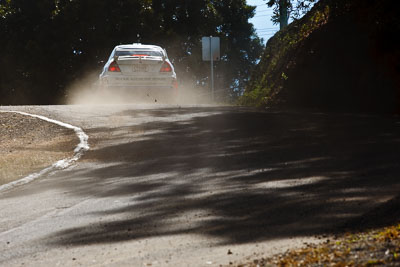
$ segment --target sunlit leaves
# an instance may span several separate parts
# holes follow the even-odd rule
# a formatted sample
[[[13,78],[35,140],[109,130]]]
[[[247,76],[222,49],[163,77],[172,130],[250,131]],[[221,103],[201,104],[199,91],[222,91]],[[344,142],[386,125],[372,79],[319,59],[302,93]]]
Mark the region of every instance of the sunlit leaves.
[[[10,15],[15,11],[11,6],[11,0],[1,0],[0,3],[0,16],[1,18],[5,18]]]

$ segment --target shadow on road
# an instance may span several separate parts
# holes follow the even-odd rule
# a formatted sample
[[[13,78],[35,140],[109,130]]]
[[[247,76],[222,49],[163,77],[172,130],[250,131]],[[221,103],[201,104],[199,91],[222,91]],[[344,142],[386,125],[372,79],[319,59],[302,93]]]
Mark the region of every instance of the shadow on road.
[[[125,240],[181,234],[194,234],[216,237],[220,244],[235,244],[317,234],[334,233],[395,222],[400,219],[398,212],[376,216],[373,209],[384,209],[386,201],[397,196],[400,186],[400,124],[395,119],[352,115],[249,112],[245,110],[226,112],[222,109],[215,109],[212,114],[174,121],[155,121],[132,126],[114,128],[108,140],[110,145],[90,151],[85,157],[85,161],[99,163],[100,169],[68,170],[68,181],[62,186],[74,189],[76,194],[105,198],[117,196],[129,199],[126,206],[96,212],[92,215],[109,219],[60,232],[53,238],[58,245],[77,245],[97,243],[109,243]],[[156,110],[147,114],[159,117],[173,117],[183,113],[199,114],[205,110],[199,109],[174,109]],[[127,117],[139,116],[137,111],[127,111],[117,115]],[[110,129],[92,129],[88,133],[102,132]],[[362,215],[372,211],[368,217]]]

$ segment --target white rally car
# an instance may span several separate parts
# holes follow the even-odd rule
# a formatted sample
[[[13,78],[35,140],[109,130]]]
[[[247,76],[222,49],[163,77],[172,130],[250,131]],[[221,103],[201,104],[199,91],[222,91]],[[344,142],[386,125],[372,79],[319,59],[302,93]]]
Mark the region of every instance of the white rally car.
[[[158,46],[152,45],[146,45],[136,43],[125,45],[119,45],[114,48],[100,75],[100,84],[103,89],[109,93],[116,91],[122,91],[137,99],[146,100],[160,100],[170,101],[176,98],[178,86],[176,75],[174,68],[167,55],[166,50]]]

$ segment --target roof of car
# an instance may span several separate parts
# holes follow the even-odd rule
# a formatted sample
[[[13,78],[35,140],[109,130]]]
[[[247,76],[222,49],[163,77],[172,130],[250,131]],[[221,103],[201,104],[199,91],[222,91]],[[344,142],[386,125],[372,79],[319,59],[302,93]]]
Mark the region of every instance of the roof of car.
[[[150,49],[161,50],[163,49],[159,46],[153,45],[148,45],[137,43],[133,43],[135,44],[128,44],[115,46],[117,50],[132,49],[138,48],[143,49]]]

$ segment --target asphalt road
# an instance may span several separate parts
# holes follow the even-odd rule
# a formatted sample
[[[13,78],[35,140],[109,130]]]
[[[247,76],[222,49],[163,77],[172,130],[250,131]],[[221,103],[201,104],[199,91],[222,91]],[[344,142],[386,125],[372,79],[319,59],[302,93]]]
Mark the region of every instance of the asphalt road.
[[[395,222],[398,218],[379,213],[392,200],[398,198],[400,186],[400,122],[399,118],[345,114],[333,114],[282,112],[267,112],[243,108],[229,107],[111,105],[87,107],[81,106],[4,107],[0,109],[17,110],[42,115],[80,127],[89,135],[90,150],[72,167],[45,176],[31,183],[0,193],[0,266],[218,266],[270,255],[307,242],[318,242],[316,235],[339,234],[350,227],[359,228]]]

